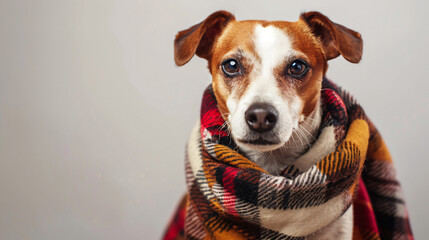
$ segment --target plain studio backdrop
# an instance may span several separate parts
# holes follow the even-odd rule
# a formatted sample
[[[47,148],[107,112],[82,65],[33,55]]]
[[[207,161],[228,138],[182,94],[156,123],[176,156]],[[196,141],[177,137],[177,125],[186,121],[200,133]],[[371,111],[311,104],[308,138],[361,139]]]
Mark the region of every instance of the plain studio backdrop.
[[[240,20],[255,19],[296,21],[302,11],[319,10],[334,21],[361,32],[364,40],[363,60],[358,64],[352,64],[340,57],[330,62],[327,76],[353,93],[364,107],[383,135],[395,160],[397,172],[402,183],[410,214],[412,227],[417,239],[425,239],[429,233],[427,225],[429,213],[428,172],[429,77],[428,64],[429,23],[427,19],[428,1],[284,1],[123,1],[104,0],[70,1],[22,1],[0,1],[0,239],[159,239],[179,199],[185,191],[184,166],[184,149],[190,130],[198,118],[202,92],[211,81],[205,61],[196,57],[182,68],[175,67],[173,59],[173,40],[176,33],[201,21],[214,11],[222,9],[230,11]]]

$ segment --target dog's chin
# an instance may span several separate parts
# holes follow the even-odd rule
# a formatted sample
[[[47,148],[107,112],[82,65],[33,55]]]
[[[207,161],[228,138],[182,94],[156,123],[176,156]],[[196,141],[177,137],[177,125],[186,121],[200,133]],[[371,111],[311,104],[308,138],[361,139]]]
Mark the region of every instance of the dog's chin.
[[[235,141],[238,147],[245,152],[250,151],[267,152],[276,150],[283,146],[284,146],[285,142],[275,141],[265,140],[261,138],[260,138],[252,140],[248,139],[235,139]]]

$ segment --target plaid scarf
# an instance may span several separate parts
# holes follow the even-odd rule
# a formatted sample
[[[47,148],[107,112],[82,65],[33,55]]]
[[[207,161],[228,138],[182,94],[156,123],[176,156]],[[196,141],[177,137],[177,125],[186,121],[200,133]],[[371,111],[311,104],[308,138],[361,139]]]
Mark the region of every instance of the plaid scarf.
[[[278,176],[272,176],[240,152],[224,126],[225,122],[217,108],[216,99],[210,86],[205,90],[201,111],[201,121],[192,133],[187,146],[186,163],[186,175],[188,191],[181,203],[165,234],[164,239],[303,239],[338,219],[349,207],[353,207],[353,239],[413,239],[406,209],[400,186],[397,180],[391,157],[382,138],[377,130],[367,117],[362,108],[351,95],[325,78],[322,84],[322,99],[323,115],[317,139],[308,151]]]

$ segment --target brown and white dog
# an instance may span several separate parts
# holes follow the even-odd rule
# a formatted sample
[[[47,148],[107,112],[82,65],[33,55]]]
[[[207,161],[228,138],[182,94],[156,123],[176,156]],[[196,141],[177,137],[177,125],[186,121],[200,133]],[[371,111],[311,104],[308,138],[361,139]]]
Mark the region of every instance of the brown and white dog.
[[[328,66],[327,61],[341,55],[350,62],[357,63],[361,60],[363,43],[360,34],[339,24],[333,22],[319,12],[311,12],[303,13],[297,22],[251,20],[238,22],[230,12],[218,11],[209,16],[202,22],[178,33],[175,40],[175,63],[180,66],[186,64],[195,54],[207,60],[212,77],[212,85],[218,104],[218,108],[227,123],[232,137],[241,151],[271,174],[276,175],[308,150],[316,137],[322,114],[320,94],[322,81]],[[352,213],[351,207],[341,218],[310,238],[313,239],[351,239]]]

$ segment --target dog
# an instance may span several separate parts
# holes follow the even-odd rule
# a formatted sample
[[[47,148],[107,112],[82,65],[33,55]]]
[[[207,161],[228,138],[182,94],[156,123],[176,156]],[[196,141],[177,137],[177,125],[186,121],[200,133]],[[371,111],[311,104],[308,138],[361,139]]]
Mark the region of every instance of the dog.
[[[319,12],[307,12],[302,14],[297,22],[255,20],[237,21],[231,13],[224,11],[219,11],[210,15],[202,22],[178,33],[175,40],[175,63],[179,66],[186,64],[195,55],[208,60],[208,67],[212,77],[212,86],[218,104],[218,108],[228,125],[228,129],[239,150],[270,174],[277,175],[290,164],[294,162],[309,149],[316,138],[323,113],[321,106],[321,84],[328,67],[328,61],[341,55],[350,63],[358,63],[362,56],[363,41],[359,33],[334,22]],[[351,239],[353,216],[351,207],[341,218],[308,238],[310,239]]]

